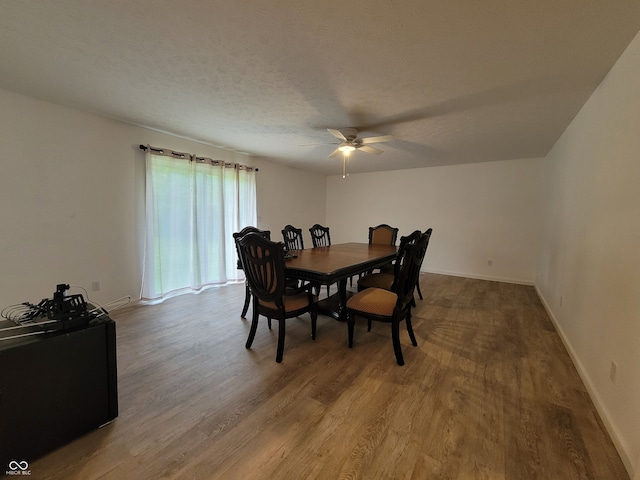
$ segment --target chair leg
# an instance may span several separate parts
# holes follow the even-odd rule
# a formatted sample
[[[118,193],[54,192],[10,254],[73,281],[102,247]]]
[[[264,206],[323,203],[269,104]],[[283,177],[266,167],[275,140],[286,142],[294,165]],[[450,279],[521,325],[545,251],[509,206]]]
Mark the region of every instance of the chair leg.
[[[423,296],[420,288],[420,284],[419,277],[418,278],[417,285],[417,289],[419,296],[420,299],[423,300]]]
[[[412,328],[411,318],[411,314],[410,309],[405,320],[409,336],[411,340],[413,346],[417,346],[417,342]]]
[[[284,348],[285,334],[285,319],[279,319],[278,337],[278,341],[276,357],[276,362],[279,363],[282,361]]]
[[[243,309],[241,314],[241,318],[245,318],[247,313],[250,301],[251,295],[250,289],[248,284],[246,281],[246,291],[244,304]]]
[[[316,340],[317,317],[317,309],[316,311],[315,309],[311,311],[311,319],[312,335],[312,340]]]
[[[372,320],[370,319],[368,319],[368,330],[366,331],[370,332],[372,327]]]
[[[353,346],[354,329],[355,321],[354,314],[350,312],[349,311],[347,320],[348,326],[348,344],[349,348],[352,348]]]
[[[391,322],[392,330],[392,338],[393,346],[397,362],[400,366],[404,365],[403,356],[399,339],[399,321],[395,320]]]
[[[253,312],[253,316],[251,325],[248,338],[245,346],[248,350],[250,348],[253,342],[256,333],[258,322],[258,317],[259,317],[256,306],[254,306]]]

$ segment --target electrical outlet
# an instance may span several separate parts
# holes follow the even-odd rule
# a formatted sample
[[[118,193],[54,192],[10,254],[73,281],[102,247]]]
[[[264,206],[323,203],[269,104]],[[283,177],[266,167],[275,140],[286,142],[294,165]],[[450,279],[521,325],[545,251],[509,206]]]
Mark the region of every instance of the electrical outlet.
[[[493,260],[489,259],[487,263],[489,267],[493,266]]]
[[[99,291],[100,291],[101,287],[100,281],[93,281],[91,287],[92,285],[92,291],[96,292]]]
[[[612,361],[610,367],[609,377],[612,383],[615,383],[616,381],[618,364],[614,361]]]

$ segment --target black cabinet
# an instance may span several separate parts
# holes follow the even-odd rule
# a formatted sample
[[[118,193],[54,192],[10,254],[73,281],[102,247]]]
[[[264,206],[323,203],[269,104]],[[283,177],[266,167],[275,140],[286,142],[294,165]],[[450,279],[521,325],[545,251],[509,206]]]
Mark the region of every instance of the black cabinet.
[[[25,461],[29,462],[114,419],[118,414],[116,356],[115,322],[105,316],[72,331],[47,333],[8,340],[0,339],[0,474],[4,473],[10,461]]]

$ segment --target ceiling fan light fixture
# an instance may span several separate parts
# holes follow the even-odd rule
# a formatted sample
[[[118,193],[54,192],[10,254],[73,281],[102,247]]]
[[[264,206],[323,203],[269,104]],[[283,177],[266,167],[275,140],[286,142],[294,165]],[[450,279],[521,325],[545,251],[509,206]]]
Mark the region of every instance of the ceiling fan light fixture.
[[[370,146],[369,144],[387,142],[394,140],[393,135],[386,135],[382,136],[358,138],[358,129],[350,127],[349,128],[335,129],[327,128],[328,132],[340,141],[337,147],[329,154],[328,158],[333,158],[342,153],[343,157],[343,178],[348,177],[347,168],[350,154],[356,150],[362,152],[370,154],[382,154],[383,150]]]

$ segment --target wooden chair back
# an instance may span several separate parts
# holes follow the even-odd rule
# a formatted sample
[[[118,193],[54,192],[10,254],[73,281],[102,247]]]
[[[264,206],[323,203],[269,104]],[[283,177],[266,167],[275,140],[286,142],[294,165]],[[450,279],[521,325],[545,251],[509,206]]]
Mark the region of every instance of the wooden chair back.
[[[261,230],[256,227],[251,226],[247,226],[238,232],[232,234],[234,241],[236,245],[236,250],[238,254],[237,267],[238,269],[242,269],[242,265],[238,248],[238,240],[249,233],[257,233],[261,235],[266,239],[270,240],[270,236],[271,232],[268,230]]]
[[[396,269],[397,274],[394,283],[394,292],[398,297],[394,311],[394,315],[401,315],[409,309],[413,303],[414,299],[414,291],[419,277],[420,271],[428,244],[430,235],[417,231],[412,233],[404,243],[402,251],[402,256],[398,259]]]
[[[315,224],[309,229],[314,249],[315,247],[323,247],[331,245],[330,231],[329,227],[325,227],[318,224]]]
[[[406,247],[417,242],[422,234],[420,230],[416,230],[409,235],[401,237],[399,246],[395,261],[393,265],[393,271],[394,279],[391,290],[395,292],[400,274],[400,269],[403,264],[404,259],[406,251]]]
[[[282,308],[283,302],[282,297],[285,293],[286,285],[284,246],[282,242],[273,242],[254,232],[246,235],[238,240],[238,248],[241,258],[244,272],[252,292],[260,301],[275,303],[278,309]]]
[[[395,245],[399,229],[386,224],[382,224],[375,227],[369,227],[369,244],[384,245]]]
[[[285,246],[287,250],[304,250],[304,244],[303,240],[302,229],[295,228],[291,225],[286,225],[282,231],[283,238]]]

